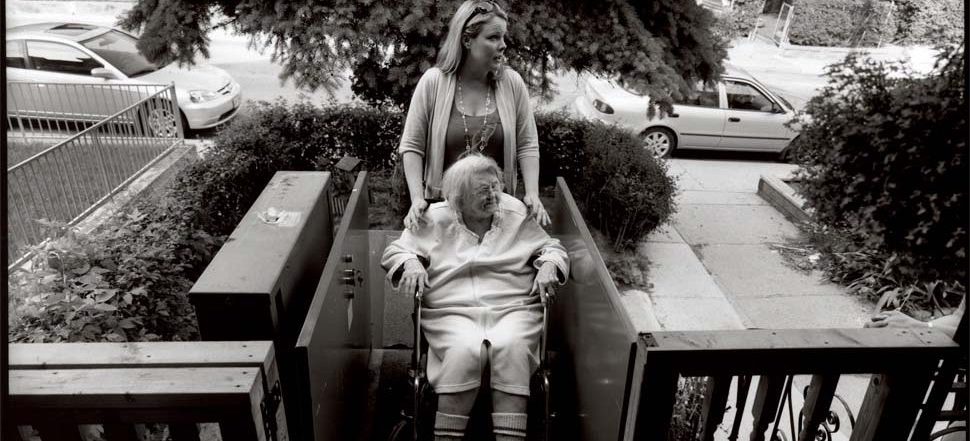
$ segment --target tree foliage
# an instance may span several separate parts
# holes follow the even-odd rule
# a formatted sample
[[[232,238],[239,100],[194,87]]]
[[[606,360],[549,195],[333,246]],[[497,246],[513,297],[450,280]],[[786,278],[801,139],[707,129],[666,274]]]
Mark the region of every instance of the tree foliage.
[[[216,27],[229,26],[236,32],[251,36],[251,45],[272,50],[273,60],[283,65],[282,80],[292,80],[298,88],[333,90],[344,72],[352,71],[352,89],[366,101],[406,104],[421,73],[433,64],[449,21],[460,0],[392,2],[369,0],[300,0],[286,1],[248,0],[140,0],[119,22],[126,29],[143,31],[138,49],[155,63],[191,63],[197,54],[208,56],[208,33]],[[718,78],[726,51],[723,43],[710,33],[714,17],[693,1],[677,0],[631,1],[623,0],[547,0],[501,2],[510,15],[507,57],[510,65],[522,74],[532,90],[548,96],[553,89],[551,73],[569,70],[619,76],[632,88],[663,102],[679,98],[696,80],[712,81]]]
[[[810,116],[792,146],[794,156],[802,167],[798,174],[804,181],[801,192],[815,211],[815,217],[820,223],[844,232],[855,244],[855,250],[876,250],[889,256],[885,264],[900,281],[966,280],[968,264],[967,240],[968,204],[966,185],[968,165],[966,71],[964,46],[942,50],[934,72],[924,79],[909,75],[901,62],[883,63],[851,55],[843,62],[829,67],[829,85],[807,103],[806,112]]]

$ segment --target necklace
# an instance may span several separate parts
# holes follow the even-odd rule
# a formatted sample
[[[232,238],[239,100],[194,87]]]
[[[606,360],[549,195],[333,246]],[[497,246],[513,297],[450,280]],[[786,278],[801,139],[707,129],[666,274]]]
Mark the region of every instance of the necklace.
[[[462,83],[459,79],[458,86],[459,112],[461,115],[464,131],[464,137],[466,144],[466,151],[472,151],[473,148],[469,139],[468,128],[464,108],[462,88]],[[485,112],[483,123],[479,133],[482,134],[485,132],[488,122],[490,99],[490,89],[488,86],[486,90],[485,108]],[[479,152],[483,152],[486,145],[486,140],[484,136],[479,136],[478,140],[475,144],[475,146]]]

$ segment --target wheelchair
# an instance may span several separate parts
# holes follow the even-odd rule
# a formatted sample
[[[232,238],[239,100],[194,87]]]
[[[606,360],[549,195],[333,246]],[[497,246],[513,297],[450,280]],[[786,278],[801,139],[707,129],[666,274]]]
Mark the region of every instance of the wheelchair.
[[[420,297],[415,296],[412,316],[414,343],[408,369],[408,380],[411,386],[412,400],[409,408],[401,411],[401,419],[388,436],[388,441],[423,441],[433,439],[433,427],[437,398],[426,376],[428,346],[421,330],[421,322],[422,302]],[[530,381],[530,395],[528,403],[528,441],[548,441],[551,431],[552,417],[550,379],[549,356],[547,343],[549,331],[549,298],[541,294],[543,315],[539,353],[539,364]],[[482,387],[471,412],[465,440],[493,440],[490,419],[486,417],[491,409],[491,394],[485,392],[486,388]],[[485,369],[484,376],[488,380],[489,371]],[[488,383],[483,380],[483,386]]]

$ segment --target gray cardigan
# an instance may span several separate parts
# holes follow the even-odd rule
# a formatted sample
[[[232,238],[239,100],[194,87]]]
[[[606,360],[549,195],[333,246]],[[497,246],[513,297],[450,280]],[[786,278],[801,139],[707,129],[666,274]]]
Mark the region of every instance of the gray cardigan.
[[[435,66],[425,72],[419,81],[412,97],[399,147],[399,153],[414,152],[424,156],[424,191],[426,199],[440,197],[440,184],[442,180],[445,143],[448,122],[455,97],[457,75],[445,73]],[[505,68],[496,85],[496,95],[497,109],[502,122],[504,141],[505,184],[508,192],[514,195],[517,183],[517,160],[529,157],[539,158],[538,138],[535,120],[529,101],[528,90],[521,76],[511,68]]]

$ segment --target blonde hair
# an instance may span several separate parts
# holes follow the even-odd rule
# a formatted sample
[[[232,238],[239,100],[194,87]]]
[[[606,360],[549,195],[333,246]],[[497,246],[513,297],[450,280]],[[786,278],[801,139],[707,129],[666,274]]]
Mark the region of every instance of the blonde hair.
[[[492,1],[474,0],[465,0],[455,13],[450,22],[447,34],[438,53],[437,67],[444,73],[456,73],[465,60],[466,52],[463,42],[464,37],[473,38],[478,36],[485,22],[495,17],[508,21],[508,15],[498,4]],[[475,13],[476,7],[484,4],[492,4],[492,11],[483,13]],[[493,79],[499,79],[504,66],[500,66],[498,70],[490,73]]]
[[[445,171],[441,183],[442,196],[455,211],[460,213],[466,196],[470,190],[471,183],[474,176],[481,174],[492,174],[502,183],[502,171],[494,159],[477,152],[472,152],[458,160]]]

